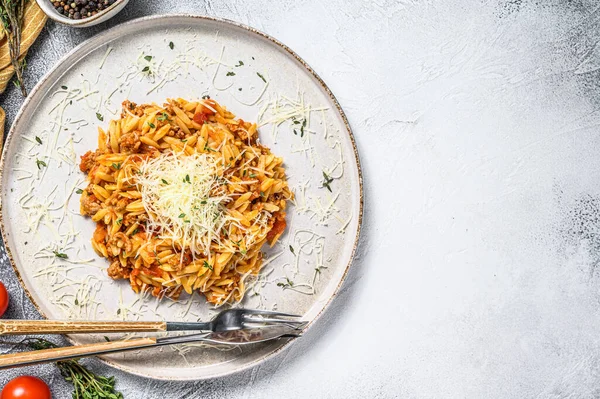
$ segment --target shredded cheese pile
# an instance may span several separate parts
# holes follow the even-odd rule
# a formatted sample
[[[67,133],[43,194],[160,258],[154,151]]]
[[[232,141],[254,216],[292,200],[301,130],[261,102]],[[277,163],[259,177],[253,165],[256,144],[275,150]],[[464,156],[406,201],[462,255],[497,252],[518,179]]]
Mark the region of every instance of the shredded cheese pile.
[[[210,257],[210,248],[212,240],[219,241],[219,231],[225,222],[227,216],[223,205],[231,200],[225,190],[217,190],[223,181],[221,169],[216,158],[209,154],[184,155],[167,152],[155,158],[150,158],[142,163],[136,180],[142,196],[142,202],[150,218],[147,226],[150,231],[155,231],[164,239],[170,239],[184,247],[189,247],[193,254],[203,254]],[[217,196],[216,191],[222,191]]]

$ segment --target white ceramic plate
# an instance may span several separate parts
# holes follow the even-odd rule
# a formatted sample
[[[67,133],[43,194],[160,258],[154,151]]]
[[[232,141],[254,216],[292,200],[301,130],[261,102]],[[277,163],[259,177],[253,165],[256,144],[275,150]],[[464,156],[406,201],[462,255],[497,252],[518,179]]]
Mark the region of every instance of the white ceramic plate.
[[[362,186],[358,156],[349,126],[335,98],[311,69],[286,46],[253,29],[223,20],[181,15],[145,18],[125,23],[93,38],[73,50],[35,87],[18,115],[8,136],[2,159],[2,233],[16,271],[26,292],[45,317],[55,319],[199,320],[217,313],[198,294],[175,302],[136,295],[125,280],[114,281],[106,276],[107,261],[95,255],[89,243],[95,223],[79,215],[78,187],[83,187],[84,176],[78,169],[79,156],[97,147],[97,125],[107,126],[109,119],[118,114],[122,100],[129,99],[137,103],[162,102],[169,97],[198,98],[207,93],[244,120],[262,122],[260,138],[276,155],[283,156],[296,202],[288,211],[288,229],[278,245],[266,252],[266,264],[255,289],[250,289],[242,306],[267,308],[304,315],[304,319],[313,323],[338,291],[354,254],[362,216]],[[278,341],[249,348],[229,350],[189,346],[106,356],[103,361],[132,373],[160,379],[194,380],[226,375],[257,364],[282,349],[288,341]],[[103,337],[69,336],[72,343],[86,343]],[[309,119],[304,134],[289,118]],[[330,191],[323,187],[323,170],[334,178]],[[68,254],[68,259],[57,258],[52,251]],[[288,277],[294,287],[285,286]]]

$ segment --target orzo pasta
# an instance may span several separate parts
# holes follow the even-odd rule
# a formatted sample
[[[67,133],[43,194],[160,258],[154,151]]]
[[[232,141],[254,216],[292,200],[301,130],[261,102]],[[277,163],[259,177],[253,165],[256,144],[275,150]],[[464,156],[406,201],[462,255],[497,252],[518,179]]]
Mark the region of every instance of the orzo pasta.
[[[188,101],[181,99],[170,99],[162,107],[155,104],[138,105],[125,100],[120,119],[111,121],[107,132],[99,128],[98,149],[82,156],[80,169],[87,174],[89,183],[81,195],[81,214],[90,216],[97,225],[91,241],[95,251],[110,261],[108,273],[114,279],[128,278],[135,292],[151,291],[153,295],[177,298],[184,289],[189,294],[198,290],[213,304],[242,300],[245,290],[244,277],[259,273],[262,262],[261,246],[267,242],[273,245],[284,231],[286,202],[292,197],[286,178],[282,160],[258,142],[257,124],[242,121],[213,100]]]

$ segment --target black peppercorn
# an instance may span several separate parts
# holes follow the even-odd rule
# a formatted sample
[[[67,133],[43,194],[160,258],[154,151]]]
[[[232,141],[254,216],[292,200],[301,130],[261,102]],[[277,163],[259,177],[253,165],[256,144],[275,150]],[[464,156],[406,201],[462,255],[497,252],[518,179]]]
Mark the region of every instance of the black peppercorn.
[[[106,9],[119,1],[120,0],[61,0],[50,0],[57,12],[72,19],[84,19],[95,15],[99,12]]]

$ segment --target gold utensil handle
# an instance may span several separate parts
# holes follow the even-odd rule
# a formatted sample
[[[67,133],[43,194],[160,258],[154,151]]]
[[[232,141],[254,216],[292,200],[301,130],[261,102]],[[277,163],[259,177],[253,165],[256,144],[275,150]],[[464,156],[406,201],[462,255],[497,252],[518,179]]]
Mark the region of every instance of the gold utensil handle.
[[[156,338],[140,338],[131,340],[123,341],[106,342],[67,347],[63,347],[10,354],[0,355],[0,370],[8,368],[32,365],[38,364],[79,358],[93,356],[97,354],[125,351],[156,345]]]
[[[133,332],[153,332],[166,331],[166,322],[162,321],[64,321],[42,320],[0,320],[0,335],[56,334],[98,333]]]

